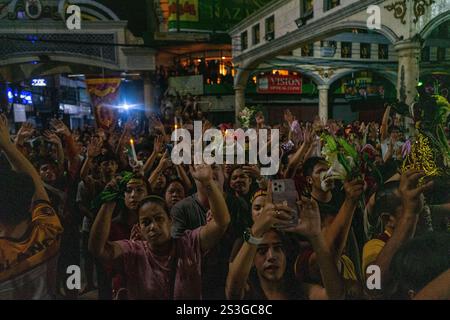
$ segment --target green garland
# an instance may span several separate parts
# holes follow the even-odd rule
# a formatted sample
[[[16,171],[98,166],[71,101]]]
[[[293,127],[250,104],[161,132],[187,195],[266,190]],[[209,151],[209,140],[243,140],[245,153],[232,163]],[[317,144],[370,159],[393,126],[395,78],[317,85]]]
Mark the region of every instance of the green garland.
[[[108,202],[116,202],[119,208],[125,208],[124,193],[125,193],[126,187],[130,180],[134,178],[134,173],[125,171],[120,174],[122,178],[118,184],[118,189],[107,188],[103,191],[92,201],[91,205],[91,209],[95,212],[99,210],[102,205]]]

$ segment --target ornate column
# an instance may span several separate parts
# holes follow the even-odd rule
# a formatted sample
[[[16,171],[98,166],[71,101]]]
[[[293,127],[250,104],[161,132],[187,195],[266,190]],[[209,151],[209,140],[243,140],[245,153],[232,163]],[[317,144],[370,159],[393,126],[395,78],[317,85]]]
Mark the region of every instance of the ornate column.
[[[329,89],[329,85],[320,85],[317,87],[319,91],[319,109],[318,111],[320,119],[325,123],[328,119],[328,113]]]
[[[405,40],[396,43],[395,48],[398,54],[398,79],[397,81],[398,99],[406,104],[411,105],[417,94],[417,87],[419,80],[419,62],[421,51],[421,45],[417,41]]]

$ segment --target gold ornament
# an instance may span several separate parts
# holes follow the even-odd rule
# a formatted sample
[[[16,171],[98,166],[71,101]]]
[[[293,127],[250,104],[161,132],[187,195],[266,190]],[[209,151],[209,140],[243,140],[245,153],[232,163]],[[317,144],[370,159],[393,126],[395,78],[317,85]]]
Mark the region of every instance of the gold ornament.
[[[403,163],[402,172],[412,169],[423,171],[427,177],[439,176],[443,173],[441,171],[437,166],[435,160],[434,152],[430,144],[429,138],[423,134],[419,133],[415,142],[412,146],[410,154],[406,158]],[[423,178],[422,178],[420,182],[423,182]]]

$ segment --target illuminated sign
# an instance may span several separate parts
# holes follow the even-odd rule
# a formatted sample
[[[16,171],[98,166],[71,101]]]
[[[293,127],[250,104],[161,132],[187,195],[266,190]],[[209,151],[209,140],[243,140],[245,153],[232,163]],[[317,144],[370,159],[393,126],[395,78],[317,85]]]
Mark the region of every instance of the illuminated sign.
[[[32,93],[29,91],[24,90],[18,91],[20,90],[8,88],[7,91],[8,102],[11,103],[15,102],[18,103],[26,105],[31,105],[33,104],[32,97]]]
[[[40,87],[46,87],[47,85],[47,81],[44,79],[32,79],[31,85],[33,86]]]
[[[258,81],[257,92],[263,94],[302,94],[302,80],[301,76],[297,75],[268,75],[259,78]]]

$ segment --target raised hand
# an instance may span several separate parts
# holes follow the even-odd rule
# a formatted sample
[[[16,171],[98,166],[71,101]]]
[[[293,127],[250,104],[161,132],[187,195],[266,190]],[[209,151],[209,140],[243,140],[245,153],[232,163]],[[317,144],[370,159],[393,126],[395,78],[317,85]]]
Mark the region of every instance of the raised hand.
[[[171,160],[170,160],[168,151],[166,150],[163,156],[160,161],[159,166],[162,169],[160,170],[165,170],[171,166],[172,164]]]
[[[213,179],[213,171],[210,165],[202,164],[198,165],[190,166],[190,172],[193,178],[203,184],[204,183],[208,183],[212,181]]]
[[[118,191],[119,189],[119,184],[123,177],[121,176],[115,176],[117,177],[113,177],[109,183],[105,186],[104,190],[107,191]]]
[[[58,136],[58,135],[48,130],[46,130],[43,134],[44,138],[49,142],[56,145],[60,145],[62,144],[61,140]]]
[[[153,115],[150,119],[152,122],[154,128],[162,134],[165,134],[165,128],[163,123],[157,117]]]
[[[135,224],[132,228],[130,238],[131,241],[142,241],[145,239],[144,235],[143,235],[139,224]]]
[[[315,140],[315,136],[316,136],[313,130],[311,125],[308,123],[304,131],[304,142],[303,142],[306,146],[310,146]]]
[[[292,209],[284,205],[279,204],[275,205],[273,203],[273,198],[272,183],[270,180],[268,184],[267,194],[264,207],[261,213],[255,218],[255,222],[252,228],[252,234],[256,237],[260,238],[268,231],[275,226],[281,227],[284,225],[289,225],[292,220]]]
[[[32,136],[35,130],[33,127],[34,126],[30,123],[27,122],[23,123],[17,135],[19,139],[26,139]]]
[[[423,193],[429,191],[433,186],[433,181],[430,181],[420,186],[418,184],[419,180],[425,176],[425,172],[412,169],[407,171],[403,173],[400,180],[399,191],[401,195],[403,207],[404,211],[411,213],[420,214],[423,208],[424,203],[423,200]]]
[[[61,134],[65,136],[67,136],[71,135],[71,133],[69,129],[61,120],[57,119],[52,119],[50,122],[50,124],[54,129],[57,134]]]
[[[4,147],[4,146],[8,145],[11,141],[9,132],[9,128],[8,121],[5,115],[1,113],[0,118],[0,146]]]
[[[344,189],[346,194],[346,198],[354,202],[357,202],[362,194],[364,190],[364,181],[359,179],[357,179],[350,181],[346,181],[344,184]]]
[[[305,197],[302,197],[302,200],[297,203],[300,214],[297,226],[285,229],[285,231],[299,234],[304,236],[308,238],[313,238],[319,236],[321,232],[321,223],[320,212],[319,207],[317,203],[314,199],[309,199]]]
[[[100,155],[102,150],[103,142],[100,138],[92,138],[87,148],[87,154],[88,158],[94,158]]]
[[[141,161],[136,161],[132,158],[130,158],[129,161],[130,166],[132,167],[133,173],[138,175],[143,176],[145,175],[143,166],[144,166],[143,162]]]
[[[260,173],[260,168],[256,165],[244,165],[242,168],[244,173],[253,178],[258,178],[262,175]]]
[[[213,127],[212,123],[207,120],[205,122],[204,120],[203,127],[203,135],[206,131],[207,130],[213,128]]]
[[[284,113],[284,117],[285,121],[289,123],[290,126],[294,120],[294,116],[288,108]]]
[[[159,135],[154,138],[154,144],[153,151],[156,153],[161,153],[163,149],[163,143],[164,137],[161,135]]]

